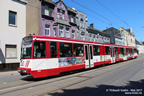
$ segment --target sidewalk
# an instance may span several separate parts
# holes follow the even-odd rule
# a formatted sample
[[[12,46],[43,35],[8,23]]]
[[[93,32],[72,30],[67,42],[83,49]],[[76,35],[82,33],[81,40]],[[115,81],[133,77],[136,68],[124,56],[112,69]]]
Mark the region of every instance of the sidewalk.
[[[19,74],[17,70],[15,71],[10,71],[4,72],[0,72],[0,77],[3,76],[7,76]]]

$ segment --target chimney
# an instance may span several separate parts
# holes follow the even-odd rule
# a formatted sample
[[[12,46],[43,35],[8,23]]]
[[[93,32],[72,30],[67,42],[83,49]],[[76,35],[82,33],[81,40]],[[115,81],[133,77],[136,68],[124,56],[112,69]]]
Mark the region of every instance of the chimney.
[[[93,22],[91,25],[90,23],[90,27],[93,28]]]
[[[133,31],[131,27],[130,30],[130,31],[133,36]]]

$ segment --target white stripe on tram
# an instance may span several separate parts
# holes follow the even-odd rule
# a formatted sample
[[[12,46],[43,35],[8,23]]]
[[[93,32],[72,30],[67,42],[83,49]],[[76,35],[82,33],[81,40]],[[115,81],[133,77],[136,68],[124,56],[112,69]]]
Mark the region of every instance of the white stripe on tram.
[[[48,41],[52,41],[65,42],[74,43],[87,44],[99,45],[103,45],[101,44],[89,43],[80,42],[72,41],[61,40],[55,39],[43,39],[37,38],[33,38],[33,40],[37,40]]]

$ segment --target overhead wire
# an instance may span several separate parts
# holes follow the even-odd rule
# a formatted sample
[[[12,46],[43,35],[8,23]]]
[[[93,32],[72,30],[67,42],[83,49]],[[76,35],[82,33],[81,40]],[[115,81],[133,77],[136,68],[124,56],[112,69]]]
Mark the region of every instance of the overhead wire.
[[[73,0],[70,0],[73,2],[83,7],[92,12],[105,19],[110,22],[112,23],[107,23],[107,22],[100,19],[94,16],[87,13],[85,13],[92,17],[102,22],[103,24],[103,22],[109,25],[109,26],[113,26],[111,25],[114,24],[120,27],[121,27],[121,26],[106,18],[99,14],[88,8],[78,3]],[[41,9],[41,8],[33,6],[29,4],[26,5],[39,9]],[[128,23],[125,22],[121,19],[126,25]],[[140,10],[140,12],[141,12],[141,11]],[[113,13],[113,12],[112,11],[112,13]],[[120,17],[119,18],[120,20]],[[100,27],[99,26],[99,28],[100,28]],[[140,35],[140,37],[141,37],[141,36]]]
[[[106,7],[101,3],[97,0],[95,1],[97,2],[106,9],[114,15],[124,23],[130,27],[132,27],[135,31],[135,28],[130,25],[125,21],[123,20],[113,12],[109,9]],[[142,11],[138,12],[138,14],[142,12],[143,11],[144,11],[143,9]],[[136,31],[137,31],[137,30],[136,29]]]
[[[128,25],[127,23],[114,13],[109,9],[106,7],[101,3],[97,0],[96,0],[98,3],[110,12],[118,18],[124,23]]]
[[[73,2],[79,5],[80,6],[81,6],[86,9],[90,11],[103,18],[107,20],[108,21],[109,21],[113,24],[117,25],[117,26],[121,27],[121,26],[110,20],[101,15],[90,9],[81,4],[80,4],[77,2],[73,0],[70,0]],[[120,19],[120,16],[119,18],[120,20],[125,23],[125,24],[131,26],[124,21],[125,20]],[[134,27],[133,29],[135,30]],[[139,37],[141,37],[140,35]],[[137,31],[137,30],[136,29],[136,31]]]
[[[73,0],[70,0],[73,2],[79,5],[92,12],[106,20],[120,27],[121,26],[112,21],[99,14],[92,10],[88,8],[83,5],[82,5],[77,2]]]

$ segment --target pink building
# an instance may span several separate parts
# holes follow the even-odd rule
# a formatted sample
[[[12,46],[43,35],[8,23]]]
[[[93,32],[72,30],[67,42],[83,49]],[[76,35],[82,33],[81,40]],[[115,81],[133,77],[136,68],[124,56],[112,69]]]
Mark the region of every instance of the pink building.
[[[40,0],[39,3],[39,8],[40,6],[39,11],[39,35],[55,36],[57,37],[68,38],[77,39],[76,32],[77,34],[76,15],[76,11],[66,6],[62,0],[60,0],[57,2],[55,2],[51,0]]]

